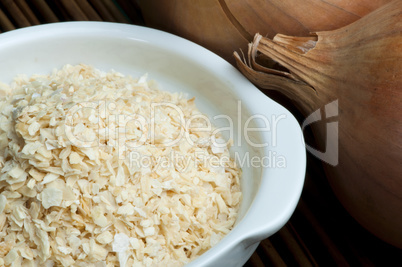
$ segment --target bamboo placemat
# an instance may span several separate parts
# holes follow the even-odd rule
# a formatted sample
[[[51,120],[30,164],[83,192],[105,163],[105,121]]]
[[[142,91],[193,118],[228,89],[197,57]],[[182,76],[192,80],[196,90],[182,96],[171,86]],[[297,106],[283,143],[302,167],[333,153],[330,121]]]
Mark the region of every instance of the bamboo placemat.
[[[402,266],[402,251],[383,242],[370,234],[353,220],[342,207],[334,196],[326,181],[321,162],[308,154],[308,165],[304,190],[298,206],[290,221],[277,233],[269,238],[262,241],[260,245],[245,266],[250,267],[276,266]],[[102,21],[119,22],[140,25],[146,25],[141,16],[140,9],[135,0],[36,0],[0,0],[0,32],[46,23],[65,21]],[[306,133],[306,142],[310,144],[314,143],[311,133]],[[302,117],[294,110],[291,110],[301,121]]]

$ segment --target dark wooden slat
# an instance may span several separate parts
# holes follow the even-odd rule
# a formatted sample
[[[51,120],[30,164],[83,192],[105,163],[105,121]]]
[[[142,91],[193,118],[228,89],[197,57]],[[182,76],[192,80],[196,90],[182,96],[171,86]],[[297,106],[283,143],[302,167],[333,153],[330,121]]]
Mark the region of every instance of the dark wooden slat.
[[[277,267],[286,266],[285,262],[284,261],[269,239],[270,238],[263,240],[260,244],[259,249],[261,249],[265,256],[269,259],[270,263],[273,266]]]
[[[305,203],[303,199],[302,198],[299,202],[298,209],[313,227],[316,233],[317,233],[321,240],[321,245],[325,246],[325,247],[331,256],[332,257],[332,261],[336,263],[336,265],[341,266],[347,266],[349,265],[347,260],[340,251],[325,231],[320,223],[319,223],[314,215]]]
[[[112,0],[101,0],[106,8],[107,8],[117,22],[126,23],[130,22],[126,19],[126,18],[117,7],[113,2]]]
[[[77,0],[76,2],[81,9],[85,14],[90,21],[102,21],[102,19],[100,16],[87,0]]]
[[[73,20],[80,21],[86,21],[89,19],[77,4],[74,0],[60,0],[61,5],[63,6],[65,10],[70,16]]]
[[[45,0],[30,0],[30,2],[39,12],[46,22],[50,23],[54,22],[58,22],[59,20],[58,18],[52,10],[48,5]]]
[[[0,8],[0,26],[2,30],[3,31],[7,31],[15,29],[15,27],[9,19]]]
[[[257,253],[254,253],[250,258],[247,263],[246,263],[244,267],[266,267],[266,266]]]
[[[318,266],[318,263],[317,263],[309,249],[294,227],[292,223],[293,222],[289,222],[288,221],[287,226],[295,239],[298,243],[301,248],[305,254],[306,256],[312,264],[314,266]]]
[[[32,10],[26,2],[25,0],[15,0],[15,1],[17,5],[28,20],[31,24],[32,25],[36,25],[40,24],[40,23],[36,16],[33,12]]]
[[[118,4],[128,17],[131,21],[131,23],[139,25],[143,25],[145,24],[142,17],[141,13],[140,8],[136,2],[136,1],[119,0],[115,0],[116,4]]]
[[[18,27],[24,27],[31,26],[31,24],[19,8],[14,1],[10,0],[0,0],[0,1],[4,6],[7,10],[10,15],[13,19]]]
[[[60,20],[61,21],[73,21],[74,19],[64,7],[60,0],[56,1],[50,0],[46,0],[46,1],[49,6],[55,13]]]
[[[305,266],[306,267],[311,266],[315,266],[314,265],[310,259],[308,254],[306,254],[302,247],[300,245],[298,241],[290,230],[288,224],[287,224],[278,232],[278,236],[279,235],[286,246],[288,250],[292,255],[297,263],[301,266]]]
[[[115,18],[113,16],[108,10],[102,2],[103,1],[97,0],[89,0],[92,5],[93,5],[96,10],[100,15],[103,20],[111,22],[116,22]]]

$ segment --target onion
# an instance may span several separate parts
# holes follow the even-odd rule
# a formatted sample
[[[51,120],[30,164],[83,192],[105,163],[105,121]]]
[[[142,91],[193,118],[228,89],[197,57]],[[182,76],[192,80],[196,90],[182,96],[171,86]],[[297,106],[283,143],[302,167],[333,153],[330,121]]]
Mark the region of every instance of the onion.
[[[354,218],[370,231],[387,242],[402,248],[402,58],[402,1],[397,0],[383,6],[348,26],[332,31],[318,32],[308,37],[297,37],[278,35],[272,40],[257,34],[250,47],[247,61],[235,52],[235,57],[239,68],[250,80],[260,87],[280,91],[293,100],[306,116],[323,107],[335,107],[331,102],[337,100],[337,107],[339,127],[330,132],[326,130],[325,124],[311,124],[314,134],[321,146],[325,146],[327,136],[338,134],[338,138],[326,144],[333,156],[340,160],[337,165],[324,164],[329,181],[335,193],[344,206]],[[269,57],[286,68],[290,72],[271,69],[258,61],[259,57]],[[339,139],[339,156],[336,145]],[[334,110],[325,109],[335,115]]]
[[[233,64],[234,62],[231,52],[240,48],[246,49],[248,42],[252,41],[254,34],[258,32],[265,36],[272,37],[277,33],[301,36],[307,34],[312,31],[331,30],[347,25],[388,2],[391,0],[302,0],[246,0],[161,0],[139,0],[140,5],[144,19],[147,25],[173,33],[193,41],[213,51]]]

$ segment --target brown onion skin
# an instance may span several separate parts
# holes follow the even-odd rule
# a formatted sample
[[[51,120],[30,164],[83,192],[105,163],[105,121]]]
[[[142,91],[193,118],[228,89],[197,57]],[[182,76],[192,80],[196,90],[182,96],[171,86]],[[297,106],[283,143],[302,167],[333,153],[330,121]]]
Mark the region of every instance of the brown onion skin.
[[[299,50],[301,37],[277,36],[272,40],[263,37],[256,47],[262,53],[283,65],[306,86],[302,87],[288,81],[271,87],[272,81],[277,81],[278,77],[265,76],[249,69],[238,59],[239,67],[247,77],[261,87],[278,90],[287,95],[306,116],[337,99],[339,110],[338,120],[339,164],[335,166],[324,164],[328,180],[340,202],[359,223],[383,240],[402,249],[402,65],[402,1],[395,0],[347,26],[333,31],[317,32],[317,37],[308,37],[317,41],[314,47],[307,51]],[[325,125],[312,125],[312,129],[320,147],[324,149],[327,135]]]
[[[140,6],[145,21],[148,26],[167,31],[195,42],[214,52],[234,65],[232,53],[241,49],[247,52],[247,45],[252,39],[255,33],[272,38],[277,33],[298,36],[306,35],[312,32],[335,29],[347,25],[392,0],[280,0],[187,0],[186,0],[139,0]]]

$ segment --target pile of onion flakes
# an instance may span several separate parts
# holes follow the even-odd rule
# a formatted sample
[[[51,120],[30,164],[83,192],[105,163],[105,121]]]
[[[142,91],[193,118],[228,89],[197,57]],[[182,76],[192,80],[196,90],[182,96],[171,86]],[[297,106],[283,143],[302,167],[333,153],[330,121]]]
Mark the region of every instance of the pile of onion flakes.
[[[211,140],[221,138],[213,136],[214,127],[207,131],[197,131],[200,127],[207,128],[205,119],[196,119],[186,128],[180,121],[201,114],[195,106],[194,99],[186,99],[182,94],[160,91],[143,77],[137,80],[116,72],[105,73],[86,65],[66,65],[62,69],[53,71],[51,75],[18,76],[11,85],[0,84],[0,265],[13,266],[131,266],[181,266],[196,258],[214,245],[231,230],[236,219],[241,198],[240,183],[240,171],[230,157],[228,147],[216,146]],[[153,109],[151,103],[171,103]],[[212,165],[207,159],[216,158],[220,164]],[[182,139],[175,140],[181,131],[185,131]],[[179,116],[174,104],[183,113]]]

